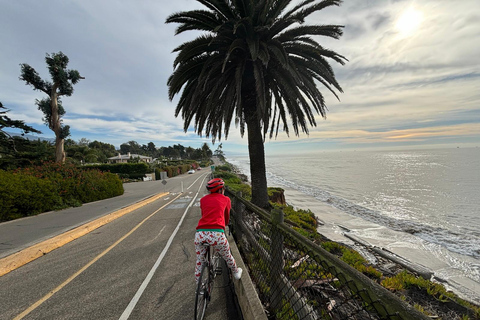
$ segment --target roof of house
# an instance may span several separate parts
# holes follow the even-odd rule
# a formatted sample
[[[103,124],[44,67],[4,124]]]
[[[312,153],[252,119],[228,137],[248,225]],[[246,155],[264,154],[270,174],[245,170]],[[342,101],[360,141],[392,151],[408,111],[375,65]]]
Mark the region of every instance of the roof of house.
[[[152,159],[152,157],[145,156],[136,154],[128,154],[124,155],[118,155],[113,157],[107,158],[110,160],[128,160],[132,158],[148,159]]]

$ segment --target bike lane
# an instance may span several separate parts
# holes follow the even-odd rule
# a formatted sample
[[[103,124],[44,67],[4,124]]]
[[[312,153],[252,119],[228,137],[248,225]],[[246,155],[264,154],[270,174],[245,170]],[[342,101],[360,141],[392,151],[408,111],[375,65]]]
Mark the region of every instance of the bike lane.
[[[116,225],[122,225],[122,220],[137,220],[148,213],[128,215],[92,233],[53,252],[41,259],[4,277],[0,277],[2,301],[7,305],[15,305],[17,308],[9,313],[0,310],[0,319],[14,319],[6,314],[13,315],[30,305],[40,296],[54,292],[52,296],[35,308],[32,312],[25,315],[25,319],[54,319],[58,318],[81,319],[119,319],[120,315],[124,311],[161,252],[167,247],[166,243],[171,240],[170,246],[165,252],[164,257],[128,318],[133,319],[180,319],[193,317],[194,289],[193,267],[195,261],[193,243],[194,230],[200,214],[198,200],[201,195],[194,199],[192,192],[185,192],[177,199],[153,217],[127,239],[57,291],[58,284],[75,270],[103,252],[106,246],[116,240],[118,232],[111,229]],[[221,299],[226,297],[221,288],[215,288],[218,295],[213,297],[207,313],[207,319],[232,319],[224,310],[227,303]],[[181,214],[185,214],[184,220],[172,238],[174,227],[179,225]],[[112,238],[100,240],[100,235],[110,231]],[[120,234],[127,232],[130,224],[125,224]],[[30,280],[19,285],[19,278]],[[161,205],[152,203],[143,209]],[[168,199],[161,199],[157,202],[166,203]],[[191,208],[184,210],[191,202]],[[75,261],[81,255],[81,261]]]

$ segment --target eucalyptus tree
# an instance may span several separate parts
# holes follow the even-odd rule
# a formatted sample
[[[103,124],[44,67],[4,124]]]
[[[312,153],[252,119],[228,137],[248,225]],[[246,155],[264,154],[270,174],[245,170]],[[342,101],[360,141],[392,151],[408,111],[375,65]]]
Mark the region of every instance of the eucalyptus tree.
[[[136,141],[132,140],[126,143],[122,143],[120,146],[120,152],[123,154],[131,153],[132,154],[142,154],[143,152],[142,146]]]
[[[31,85],[34,89],[46,93],[48,97],[40,100],[35,100],[39,110],[43,111],[45,124],[54,132],[56,137],[55,146],[55,158],[57,163],[64,163],[66,156],[64,150],[64,140],[70,135],[69,126],[64,126],[62,122],[62,118],[65,113],[60,97],[63,96],[71,96],[73,93],[73,87],[80,79],[84,79],[77,70],[72,70],[66,69],[70,59],[61,52],[51,54],[47,54],[45,59],[52,81],[42,80],[36,70],[27,64],[21,64],[21,73],[20,80],[25,81],[27,85]]]
[[[183,118],[185,132],[193,122],[196,133],[215,139],[228,138],[229,128],[233,120],[242,137],[247,131],[252,187],[252,202],[261,207],[268,207],[264,144],[266,137],[276,137],[280,128],[289,136],[290,126],[297,137],[301,131],[307,134],[309,126],[316,126],[316,113],[325,118],[326,104],[318,85],[325,87],[338,99],[337,92],[342,90],[335,77],[330,61],[344,64],[347,59],[318,43],[318,35],[338,39],[342,34],[343,26],[322,24],[307,25],[304,19],[327,7],[340,5],[341,0],[197,0],[205,9],[178,12],[168,16],[166,23],[179,23],[176,34],[188,31],[201,31],[202,34],[174,49],[177,54],[174,64],[174,70],[168,81],[170,101],[182,91],[175,113]]]
[[[96,140],[88,144],[89,148],[95,149],[99,151],[101,155],[100,157],[102,161],[106,162],[107,158],[112,157],[118,154],[114,145],[106,143],[104,143]]]
[[[211,158],[213,154],[212,150],[210,148],[207,143],[203,143],[203,144],[201,148],[202,160],[207,161],[209,161]]]
[[[195,151],[195,149],[190,146],[189,146],[185,148],[185,158],[188,159],[193,159],[193,155]]]
[[[179,144],[175,144],[174,143],[173,148],[179,151],[180,158],[183,159],[185,158],[185,147],[183,145]]]
[[[156,157],[157,153],[157,150],[155,144],[153,142],[149,142],[146,147],[147,147],[147,150],[146,150],[149,156],[154,157]]]

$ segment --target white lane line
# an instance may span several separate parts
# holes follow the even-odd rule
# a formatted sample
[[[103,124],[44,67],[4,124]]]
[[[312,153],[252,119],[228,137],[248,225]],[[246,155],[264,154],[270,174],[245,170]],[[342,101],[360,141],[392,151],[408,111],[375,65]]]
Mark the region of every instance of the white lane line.
[[[162,251],[159,257],[145,279],[128,305],[118,320],[127,320],[134,309],[139,300],[152,278],[166,254],[184,219],[188,211],[194,202],[198,195],[205,179],[206,174],[202,183],[202,184],[194,197],[187,207],[178,224],[169,239],[166,245]]]
[[[180,193],[176,198],[164,205],[151,214],[127,233],[118,240],[104,251],[71,276],[61,284],[32,305],[20,314],[16,316],[13,320],[18,320],[22,319],[55,294],[76,278],[76,277],[82,273],[98,260],[109,252],[141,226],[144,223],[158,212],[180,197]]]
[[[187,186],[187,190],[191,188],[201,177],[202,179],[202,175],[200,176],[188,187]],[[205,178],[208,174],[209,173],[207,173],[203,174],[205,175],[204,180]],[[202,184],[203,186],[203,181]]]

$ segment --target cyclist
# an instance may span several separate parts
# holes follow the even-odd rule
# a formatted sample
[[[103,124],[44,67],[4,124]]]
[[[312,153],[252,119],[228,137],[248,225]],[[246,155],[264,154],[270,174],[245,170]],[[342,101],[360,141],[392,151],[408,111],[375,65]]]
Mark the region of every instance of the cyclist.
[[[242,269],[237,267],[235,260],[230,251],[230,247],[227,239],[225,235],[225,226],[229,224],[231,205],[230,198],[224,195],[224,181],[218,177],[208,181],[206,188],[211,192],[200,199],[201,217],[196,228],[195,241],[196,258],[195,275],[196,283],[200,276],[202,263],[207,259],[205,257],[207,248],[201,244],[207,243],[222,256],[231,270],[235,279],[240,279],[242,274]]]

